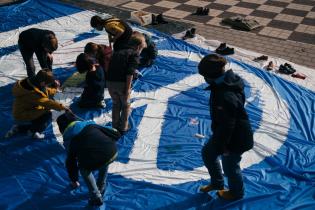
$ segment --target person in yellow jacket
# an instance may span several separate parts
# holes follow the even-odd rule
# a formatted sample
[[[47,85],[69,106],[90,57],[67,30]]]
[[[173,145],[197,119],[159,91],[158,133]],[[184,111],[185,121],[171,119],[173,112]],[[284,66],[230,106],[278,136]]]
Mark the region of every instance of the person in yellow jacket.
[[[7,133],[5,137],[8,138],[18,133],[27,133],[34,138],[40,139],[44,138],[44,134],[41,133],[46,129],[51,118],[51,109],[59,111],[66,110],[70,110],[68,108],[52,99],[56,92],[59,86],[59,82],[54,79],[52,72],[45,69],[38,72],[34,77],[24,79],[16,82],[14,86],[12,91],[15,98],[13,105],[13,117],[15,121],[15,125]]]

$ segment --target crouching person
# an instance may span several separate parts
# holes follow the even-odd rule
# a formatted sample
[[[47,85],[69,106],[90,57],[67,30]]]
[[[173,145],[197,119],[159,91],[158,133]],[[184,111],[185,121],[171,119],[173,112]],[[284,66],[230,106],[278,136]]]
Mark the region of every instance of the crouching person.
[[[243,80],[231,70],[225,71],[225,66],[227,62],[225,58],[215,54],[211,54],[204,57],[200,62],[198,67],[199,72],[210,86],[205,89],[211,91],[209,107],[212,120],[211,128],[213,133],[212,137],[202,150],[202,157],[205,165],[211,177],[211,183],[199,189],[203,192],[218,190],[218,196],[226,200],[234,200],[241,199],[244,195],[244,187],[240,164],[242,158],[242,154],[253,147],[253,134],[249,120],[244,105],[245,101],[244,86]],[[224,190],[224,181],[219,160],[220,155],[222,159],[223,170],[228,180],[229,190]]]
[[[62,104],[51,99],[55,94],[59,86],[59,82],[55,80],[51,71],[45,69],[39,71],[36,76],[24,79],[17,82],[13,87],[13,94],[15,98],[13,105],[13,117],[15,121],[15,125],[7,133],[5,137],[8,138],[18,133],[26,133],[34,138],[40,139],[44,138],[44,134],[41,133],[46,129],[51,118],[51,109],[59,111],[64,110],[70,110]]]
[[[57,122],[59,129],[63,136],[64,144],[67,151],[66,168],[73,187],[79,187],[79,170],[88,188],[90,196],[89,201],[89,205],[95,206],[99,206],[103,204],[103,198],[106,188],[106,177],[109,164],[114,161],[117,155],[116,141],[120,138],[120,134],[112,128],[99,126],[92,121],[79,121],[74,115],[69,112],[64,113],[57,118]],[[98,178],[96,181],[92,172],[98,170]]]

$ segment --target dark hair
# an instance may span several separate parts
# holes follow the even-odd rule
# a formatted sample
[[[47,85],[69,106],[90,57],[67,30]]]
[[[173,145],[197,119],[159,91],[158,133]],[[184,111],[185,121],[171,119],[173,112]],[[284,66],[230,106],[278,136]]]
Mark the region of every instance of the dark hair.
[[[42,42],[42,46],[47,49],[48,49],[50,53],[51,53],[56,50],[57,50],[58,46],[58,41],[55,35],[53,34],[46,34],[43,39]]]
[[[59,131],[63,134],[68,125],[72,122],[77,121],[77,119],[72,113],[68,112],[67,112],[63,114],[58,117],[56,121],[57,121],[57,124],[59,128]]]
[[[84,73],[91,70],[93,67],[94,62],[92,58],[85,53],[81,53],[81,54],[77,56],[76,63],[76,67],[79,73]]]
[[[52,72],[48,69],[43,69],[41,70],[36,74],[35,79],[38,84],[42,82],[45,82],[45,84],[51,84],[55,82],[55,79]]]
[[[85,53],[89,55],[91,54],[96,55],[99,47],[98,46],[96,43],[90,42],[88,43],[87,43],[84,49],[84,53]]]
[[[225,66],[227,62],[225,58],[216,54],[208,54],[210,55],[206,55],[200,62],[198,66],[199,74],[205,77],[210,78],[216,78],[220,76],[224,73],[224,66]]]
[[[138,46],[142,45],[145,40],[144,36],[143,36],[140,32],[141,36],[137,34],[133,34],[129,40],[128,42],[128,46],[132,48],[138,47]]]
[[[99,25],[103,23],[103,19],[99,16],[96,16],[96,15],[92,17],[90,21],[90,23],[91,27],[95,28]]]

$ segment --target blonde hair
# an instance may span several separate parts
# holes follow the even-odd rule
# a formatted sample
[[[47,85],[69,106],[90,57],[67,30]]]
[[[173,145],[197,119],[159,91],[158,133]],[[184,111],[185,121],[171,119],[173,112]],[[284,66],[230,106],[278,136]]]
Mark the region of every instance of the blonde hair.
[[[147,46],[144,35],[141,33],[137,31],[133,31],[132,35],[130,39],[130,40],[132,39],[136,39],[141,42],[141,47],[142,49],[147,47]]]

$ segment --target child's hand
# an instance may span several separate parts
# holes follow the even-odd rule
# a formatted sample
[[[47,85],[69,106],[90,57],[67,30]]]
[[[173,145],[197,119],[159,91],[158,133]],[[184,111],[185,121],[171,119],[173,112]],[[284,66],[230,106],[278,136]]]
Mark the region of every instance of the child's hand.
[[[75,182],[71,182],[70,185],[73,189],[75,189],[79,187],[80,185],[81,184],[77,181]]]

